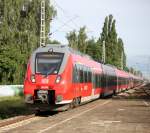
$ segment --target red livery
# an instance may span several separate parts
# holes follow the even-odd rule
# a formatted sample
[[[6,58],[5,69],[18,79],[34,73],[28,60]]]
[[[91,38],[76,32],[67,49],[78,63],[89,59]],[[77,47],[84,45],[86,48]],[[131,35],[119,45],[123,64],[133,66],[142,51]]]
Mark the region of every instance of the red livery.
[[[142,83],[142,79],[126,72],[119,70],[112,66],[102,64],[95,61],[88,56],[73,50],[67,46],[63,45],[48,45],[45,47],[41,47],[36,50],[32,55],[29,61],[28,65],[25,79],[24,84],[24,88],[25,102],[33,106],[41,108],[45,106],[52,110],[53,109],[65,105],[75,106],[85,102],[109,95],[112,95],[118,93],[123,90],[132,88]]]

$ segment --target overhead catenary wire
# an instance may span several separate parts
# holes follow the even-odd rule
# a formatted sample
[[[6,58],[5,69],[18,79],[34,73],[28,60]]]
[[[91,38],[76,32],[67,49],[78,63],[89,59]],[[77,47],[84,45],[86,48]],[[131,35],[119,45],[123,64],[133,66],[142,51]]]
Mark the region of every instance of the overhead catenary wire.
[[[68,24],[66,24],[67,23],[58,18],[56,18],[57,20],[58,21],[63,24],[65,24],[65,26],[63,27],[69,27],[67,28],[75,29],[75,27],[71,26]],[[94,31],[87,30],[87,33],[93,32]],[[67,31],[63,31],[64,32],[69,32]],[[60,33],[60,30],[59,31]],[[61,32],[62,32],[62,31],[61,31]]]
[[[67,23],[58,18],[56,18],[56,20],[63,24]],[[76,27],[71,26],[68,24],[64,25],[69,28],[74,29]]]
[[[59,27],[59,28],[52,32],[48,34],[50,35],[49,36],[57,32],[61,32],[60,31],[59,29],[62,29],[64,27],[68,27],[70,29],[75,30],[80,28],[82,27],[78,25],[75,21],[75,19],[76,19],[80,17],[79,15],[74,15],[73,17],[74,19],[72,19],[71,17],[68,12],[67,10],[66,12],[66,10],[62,8],[63,7],[59,5],[61,4],[57,4],[59,3],[55,0],[53,0],[53,3],[54,7],[55,7],[61,11],[65,19],[66,17],[66,19],[70,18],[68,23],[68,21],[65,22],[61,21],[60,20],[58,17],[56,19],[61,23],[63,24]],[[94,31],[90,29],[90,28],[86,26],[87,32],[88,33],[93,33]],[[71,23],[74,25],[73,27],[71,24]],[[68,31],[69,33],[69,30]]]
[[[67,22],[62,24],[64,25],[62,25],[57,29],[54,31],[50,33],[50,35],[56,33],[57,32],[64,27],[68,25],[68,23],[73,21],[73,20],[77,18],[77,16],[76,16],[72,18],[67,21],[65,21]]]
[[[57,0],[53,0],[56,7],[59,8],[64,15],[67,19],[70,18],[70,15],[65,15],[69,13],[61,7],[56,1]],[[79,26],[78,26],[73,20],[72,23],[77,27],[81,27]],[[79,18],[79,15],[75,15],[73,16],[78,16]]]
[[[59,10],[63,13],[64,17],[68,19],[69,17],[70,19],[70,15],[68,15],[69,13],[64,9],[60,6],[56,0],[53,0],[54,4],[54,6],[55,6],[59,9],[61,9]],[[71,22],[78,28],[79,28],[81,27],[77,24],[76,23],[73,19]],[[93,32],[95,31],[92,30],[88,27],[86,27],[88,31],[88,33]],[[73,15],[78,18],[81,16],[77,15]],[[75,28],[74,27],[74,29],[75,29]]]

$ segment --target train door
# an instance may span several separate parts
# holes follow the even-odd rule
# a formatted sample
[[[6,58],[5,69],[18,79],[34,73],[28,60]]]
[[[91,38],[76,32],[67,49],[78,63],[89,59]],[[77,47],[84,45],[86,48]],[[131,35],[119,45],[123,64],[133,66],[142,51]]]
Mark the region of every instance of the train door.
[[[96,81],[95,76],[96,76],[94,72],[92,72],[92,89],[91,96],[93,100],[94,96],[94,92],[96,88],[95,83],[96,82],[95,79]]]
[[[117,84],[116,82],[117,88],[116,87],[117,91],[115,92],[119,93],[119,84],[118,80],[119,82],[118,77],[117,75],[117,82],[116,80]]]
[[[74,65],[73,68],[73,75],[72,73],[73,77],[72,76],[73,80],[73,91],[72,89],[73,95],[72,93],[73,96],[73,100],[71,105],[70,103],[71,108],[74,107],[78,106],[81,102],[81,90],[80,75],[80,66],[76,65]]]
[[[102,82],[102,91],[101,95],[102,99],[106,94],[108,85],[107,87],[107,74],[103,71],[101,82]]]
[[[110,79],[109,78],[109,74],[108,76],[106,72],[105,79],[105,87],[104,96],[107,96],[109,94],[110,88],[109,83]]]
[[[77,65],[74,65],[73,70],[73,88],[74,90],[73,91],[74,95],[73,93],[74,97],[75,99],[77,96],[77,90],[79,90],[80,89],[79,84],[80,84],[79,79],[79,77]]]

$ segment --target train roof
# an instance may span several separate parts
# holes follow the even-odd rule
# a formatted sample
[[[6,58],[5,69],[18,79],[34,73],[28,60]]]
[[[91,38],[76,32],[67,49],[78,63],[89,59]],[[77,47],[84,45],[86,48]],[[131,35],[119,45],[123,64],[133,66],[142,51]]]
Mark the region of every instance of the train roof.
[[[116,69],[116,73],[118,77],[124,77],[129,78],[129,73],[126,72],[122,70],[120,70],[116,68],[115,71]]]
[[[85,58],[79,55],[75,54],[71,54],[73,61],[75,64],[83,65],[91,68],[96,72],[102,72],[102,70],[101,63],[99,63],[95,61],[94,60],[89,58]]]
[[[64,70],[65,66],[66,63],[70,55],[72,56],[73,61],[77,63],[77,64],[81,64],[82,65],[91,67],[94,71],[100,72],[102,71],[101,68],[101,64],[95,61],[89,56],[85,54],[83,54],[78,51],[74,50],[67,45],[63,44],[48,44],[44,47],[40,47],[35,50],[32,55],[31,60],[31,66],[33,73],[35,70],[34,65],[37,52],[38,53],[52,52],[65,53],[62,65],[60,69],[60,73]]]
[[[34,75],[35,69],[35,64],[34,66],[35,62],[36,54],[39,53],[44,53],[49,52],[52,53],[50,52],[61,53],[65,53],[62,64],[60,68],[59,74],[62,73],[65,67],[65,63],[66,64],[69,57],[70,53],[69,47],[66,45],[60,44],[62,45],[54,44],[49,44],[44,47],[40,47],[35,50],[32,54],[31,61],[31,69]]]
[[[35,52],[35,53],[46,52],[53,50],[55,52],[59,52],[66,53],[68,55],[72,55],[72,57],[74,61],[75,62],[82,65],[87,65],[91,67],[96,70],[98,68],[100,68],[101,63],[99,63],[93,60],[92,57],[91,57],[88,55],[82,53],[69,47],[68,45],[62,44],[49,44],[44,47],[39,47]]]
[[[57,51],[60,52],[70,52],[70,53],[79,55],[83,57],[87,57],[86,58],[92,59],[89,55],[85,54],[82,53],[69,47],[67,44],[48,44],[44,47],[40,47],[34,51],[37,53],[40,52],[47,52],[53,49],[53,50],[57,52]]]
[[[52,51],[57,52],[65,53],[66,57],[65,55],[65,62],[66,62],[70,54],[71,55],[72,55],[74,61],[78,63],[79,64],[87,65],[91,67],[97,71],[102,71],[102,67],[108,69],[112,69],[116,72],[117,76],[124,77],[131,77],[137,79],[135,78],[140,78],[132,74],[130,74],[122,70],[117,69],[116,67],[109,64],[103,64],[98,62],[94,60],[88,55],[82,53],[69,47],[67,44],[48,44],[44,47],[40,47],[38,48],[33,52],[31,60],[32,60],[31,66],[34,71],[34,67],[33,64],[35,60],[35,57],[37,53],[52,52]]]
[[[115,68],[110,65],[106,64],[108,65],[102,64],[103,72],[105,74],[113,76],[116,76]]]
[[[63,52],[67,52],[68,50],[68,46],[66,45],[50,44],[48,44],[44,47],[40,47],[35,50],[33,54],[35,53],[46,52],[52,52],[50,51],[61,52],[59,51]]]

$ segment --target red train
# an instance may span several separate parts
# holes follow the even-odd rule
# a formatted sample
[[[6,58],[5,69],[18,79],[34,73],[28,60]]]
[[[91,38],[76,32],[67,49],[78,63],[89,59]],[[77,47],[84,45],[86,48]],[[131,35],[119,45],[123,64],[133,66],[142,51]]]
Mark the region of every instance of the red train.
[[[25,102],[32,106],[39,107],[39,109],[43,107],[47,107],[52,110],[53,109],[60,107],[64,105],[69,105],[73,107],[85,102],[109,95],[112,95],[118,93],[123,90],[132,88],[142,83],[142,79],[140,78],[111,66],[102,64],[92,60],[89,56],[85,55],[73,50],[67,46],[63,45],[48,45],[45,47],[41,47],[36,50],[32,55],[28,63],[26,75],[24,83],[24,90]]]

